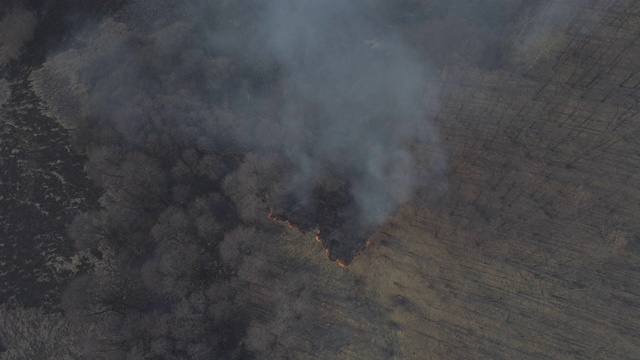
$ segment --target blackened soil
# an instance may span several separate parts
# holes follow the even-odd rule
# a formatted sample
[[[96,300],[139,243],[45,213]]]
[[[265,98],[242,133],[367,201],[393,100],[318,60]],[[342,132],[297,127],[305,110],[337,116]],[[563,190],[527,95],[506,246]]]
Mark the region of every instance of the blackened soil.
[[[317,186],[313,191],[313,199],[303,206],[294,196],[289,196],[279,204],[272,204],[273,208],[272,218],[286,222],[304,233],[309,232],[317,232],[324,248],[328,250],[330,260],[339,262],[344,265],[349,265],[365,249],[370,229],[363,229],[358,220],[358,215],[349,186],[345,183],[344,185],[330,189],[323,186]]]

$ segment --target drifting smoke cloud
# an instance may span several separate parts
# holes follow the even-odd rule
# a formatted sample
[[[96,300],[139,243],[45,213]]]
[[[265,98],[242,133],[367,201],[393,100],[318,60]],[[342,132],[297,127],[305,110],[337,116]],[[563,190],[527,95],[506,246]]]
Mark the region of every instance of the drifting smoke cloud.
[[[516,61],[525,65],[529,68],[533,67],[536,63],[549,57],[554,49],[564,40],[564,35],[567,28],[577,14],[575,6],[571,1],[563,0],[555,0],[547,3],[543,6],[529,8],[520,19],[516,27],[514,43],[515,52],[514,56]],[[598,19],[590,19],[595,22]]]
[[[134,1],[124,10],[96,25],[88,25],[76,38],[85,46],[52,56],[32,77],[35,90],[49,103],[53,113],[65,114],[67,121],[78,123],[87,116],[101,133],[96,139],[114,136],[129,150],[143,150],[160,158],[170,157],[171,142],[157,133],[165,131],[182,144],[210,153],[269,154],[263,158],[286,160],[287,166],[262,170],[250,169],[247,174],[260,173],[262,185],[256,186],[239,171],[235,175],[216,171],[211,177],[216,181],[225,176],[226,191],[242,212],[260,202],[267,191],[274,203],[302,210],[297,216],[304,219],[306,230],[313,229],[323,216],[327,238],[357,238],[357,244],[345,253],[354,254],[362,248],[370,230],[390,215],[420,187],[432,186],[431,177],[444,169],[442,158],[423,151],[437,142],[429,117],[436,111],[427,105],[438,90],[431,81],[428,66],[391,26],[372,23],[365,4],[340,1],[281,1],[224,5],[204,1],[177,8],[159,2],[162,16],[151,22],[143,10],[156,8],[156,2]],[[226,169],[232,173],[234,164]]]
[[[0,68],[6,65],[9,61],[17,59],[20,55],[22,46],[33,37],[36,24],[36,19],[33,14],[20,6],[10,7],[10,4],[7,9],[0,9]]]
[[[214,38],[214,42],[223,48],[242,43],[241,56],[254,65],[275,64],[281,72],[285,96],[278,110],[278,127],[270,133],[262,135],[258,142],[264,146],[276,142],[296,168],[289,184],[302,204],[309,202],[313,188],[329,176],[336,176],[349,182],[359,223],[364,228],[378,224],[410,196],[416,185],[426,180],[417,168],[410,144],[415,141],[430,143],[435,139],[424,104],[425,94],[430,88],[428,68],[391,28],[374,27],[368,20],[365,7],[352,2],[338,1],[275,1],[265,3],[254,19],[247,36],[229,30]]]

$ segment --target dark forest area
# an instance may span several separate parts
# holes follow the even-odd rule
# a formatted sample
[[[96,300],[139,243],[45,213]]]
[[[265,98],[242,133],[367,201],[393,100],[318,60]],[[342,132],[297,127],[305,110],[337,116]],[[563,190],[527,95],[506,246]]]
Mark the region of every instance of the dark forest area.
[[[640,4],[630,0],[517,0],[207,1],[107,0],[3,1],[0,10],[0,359],[635,359],[640,357],[640,98]]]

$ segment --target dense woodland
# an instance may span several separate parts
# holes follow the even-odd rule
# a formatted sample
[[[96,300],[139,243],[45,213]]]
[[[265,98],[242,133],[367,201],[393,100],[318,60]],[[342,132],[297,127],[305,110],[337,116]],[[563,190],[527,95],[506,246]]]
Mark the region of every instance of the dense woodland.
[[[557,1],[491,0],[481,2],[432,0],[321,2],[191,1],[9,2],[0,6],[0,100],[3,134],[2,167],[22,169],[27,157],[21,149],[36,141],[17,140],[21,105],[41,112],[44,120],[55,124],[69,154],[60,161],[76,164],[48,192],[70,203],[69,185],[87,193],[63,212],[40,205],[57,224],[55,244],[72,249],[41,264],[58,275],[47,296],[28,291],[9,298],[0,308],[0,349],[5,359],[440,359],[588,358],[631,359],[640,357],[640,125],[638,117],[640,78],[640,5],[631,0]],[[35,189],[19,203],[34,207],[38,184],[6,173],[2,196],[18,200],[22,188]],[[17,223],[18,216],[3,208],[2,224]]]

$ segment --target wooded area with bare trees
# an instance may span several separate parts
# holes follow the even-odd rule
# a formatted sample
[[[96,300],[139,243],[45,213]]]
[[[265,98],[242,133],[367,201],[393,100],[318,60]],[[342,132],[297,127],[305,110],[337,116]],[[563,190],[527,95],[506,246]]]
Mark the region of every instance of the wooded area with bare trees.
[[[1,229],[0,351],[3,359],[631,359],[640,357],[640,50],[640,5],[633,0],[541,1],[510,0],[296,1],[132,1],[92,2],[61,0],[44,3],[15,1],[0,5]]]

